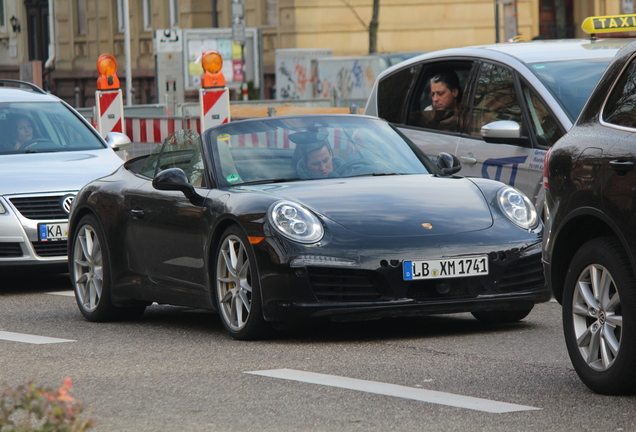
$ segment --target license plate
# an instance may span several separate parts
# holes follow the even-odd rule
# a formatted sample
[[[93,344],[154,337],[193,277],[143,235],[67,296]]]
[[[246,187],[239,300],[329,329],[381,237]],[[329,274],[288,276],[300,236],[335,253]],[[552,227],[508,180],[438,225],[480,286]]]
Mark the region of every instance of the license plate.
[[[38,224],[39,242],[54,241],[60,241],[67,240],[68,234],[68,223],[54,223],[50,224]]]
[[[433,260],[417,261],[404,261],[403,266],[403,276],[404,280],[434,279],[438,278],[463,277],[489,275],[488,256],[483,256],[459,257],[460,258]]]

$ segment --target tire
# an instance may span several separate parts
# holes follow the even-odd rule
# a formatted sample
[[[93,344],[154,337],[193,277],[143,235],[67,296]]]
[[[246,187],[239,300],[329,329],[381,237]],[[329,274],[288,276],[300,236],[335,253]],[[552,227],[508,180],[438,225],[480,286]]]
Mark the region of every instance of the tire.
[[[636,281],[627,256],[618,240],[610,237],[603,237],[586,242],[576,253],[571,263],[565,282],[563,300],[563,323],[565,340],[570,358],[577,373],[583,382],[592,390],[598,393],[611,395],[632,394],[636,392]]]
[[[490,311],[480,311],[472,312],[472,315],[481,322],[491,324],[504,324],[517,322],[527,317],[535,305],[531,305],[531,306],[521,309]]]
[[[117,307],[112,304],[111,297],[111,288],[108,247],[102,229],[96,218],[90,214],[82,218],[79,223],[70,245],[69,255],[71,259],[70,266],[70,277],[74,288],[76,300],[81,313],[90,322],[100,322],[139,318],[145,310],[146,306],[142,305],[131,307]]]
[[[260,289],[260,284],[255,257],[252,249],[245,235],[239,227],[231,226],[223,234],[216,253],[215,293],[219,314],[224,327],[234,339],[243,340],[251,340],[263,337],[269,330],[270,326],[265,321],[263,316]]]

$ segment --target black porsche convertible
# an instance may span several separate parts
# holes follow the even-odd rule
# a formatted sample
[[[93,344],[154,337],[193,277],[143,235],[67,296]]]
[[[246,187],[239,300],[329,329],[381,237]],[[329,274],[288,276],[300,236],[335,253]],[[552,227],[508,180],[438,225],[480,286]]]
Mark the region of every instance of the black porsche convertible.
[[[79,309],[88,321],[138,319],[152,302],[217,310],[228,333],[237,340],[263,337],[274,323],[283,325],[306,319],[356,320],[444,313],[471,312],[477,319],[490,322],[515,322],[527,316],[535,304],[549,299],[540,261],[542,224],[530,200],[518,190],[493,180],[459,177],[460,161],[448,154],[439,154],[436,164],[390,124],[377,118],[354,115],[307,115],[237,121],[206,130],[201,136],[190,130],[177,131],[150,154],[130,160],[112,174],[89,183],[76,196],[69,221],[69,259],[70,273]]]

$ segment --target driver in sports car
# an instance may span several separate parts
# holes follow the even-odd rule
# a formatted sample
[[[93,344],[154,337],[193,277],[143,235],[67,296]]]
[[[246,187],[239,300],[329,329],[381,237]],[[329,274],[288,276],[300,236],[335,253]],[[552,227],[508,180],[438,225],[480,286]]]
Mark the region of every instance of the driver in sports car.
[[[308,144],[298,144],[301,157],[297,164],[296,169],[300,178],[322,178],[339,176],[334,171],[341,167],[345,163],[343,159],[333,155],[333,151],[328,142],[326,139]]]

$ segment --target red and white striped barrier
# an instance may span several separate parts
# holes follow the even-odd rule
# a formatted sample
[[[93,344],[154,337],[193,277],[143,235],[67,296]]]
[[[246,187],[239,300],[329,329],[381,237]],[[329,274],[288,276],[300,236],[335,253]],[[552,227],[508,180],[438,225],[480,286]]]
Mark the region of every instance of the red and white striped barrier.
[[[210,88],[200,89],[200,94],[201,118],[203,130],[205,130],[211,127],[230,122],[230,110],[229,89],[224,87],[222,88]]]
[[[239,147],[254,147],[269,148],[290,149],[289,129],[282,132],[274,131],[262,133],[254,133],[242,135],[237,135],[232,143]],[[334,150],[345,150],[353,152],[356,147],[352,145],[357,142],[357,137],[354,136],[352,141],[346,137],[343,137],[341,129],[334,129],[333,135],[330,139],[330,143]]]
[[[121,90],[117,89],[118,90],[96,90],[96,96],[98,111],[97,126],[97,130],[103,138],[110,132],[117,132],[126,133],[123,121],[123,98]]]
[[[125,124],[128,137],[135,143],[160,143],[168,136],[176,131],[187,129],[195,130],[201,134],[201,121],[197,118],[186,119],[165,117],[159,118],[134,118],[126,117]]]

